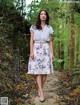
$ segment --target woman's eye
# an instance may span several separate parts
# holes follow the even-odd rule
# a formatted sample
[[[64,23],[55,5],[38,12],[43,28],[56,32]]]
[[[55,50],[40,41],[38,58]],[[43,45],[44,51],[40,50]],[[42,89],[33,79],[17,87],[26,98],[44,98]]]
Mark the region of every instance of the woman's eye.
[[[43,14],[40,15],[47,15],[45,14],[41,13]]]
[[[44,13],[40,14],[43,15],[43,14]]]

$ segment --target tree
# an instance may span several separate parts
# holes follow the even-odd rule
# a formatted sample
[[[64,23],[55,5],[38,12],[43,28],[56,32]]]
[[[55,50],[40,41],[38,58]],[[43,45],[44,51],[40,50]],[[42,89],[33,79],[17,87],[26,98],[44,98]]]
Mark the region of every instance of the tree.
[[[69,70],[71,70],[74,66],[74,44],[75,46],[74,41],[75,41],[74,32],[74,8],[73,10],[74,4],[71,3],[70,6],[70,11],[71,9],[70,16],[70,36],[69,49]]]

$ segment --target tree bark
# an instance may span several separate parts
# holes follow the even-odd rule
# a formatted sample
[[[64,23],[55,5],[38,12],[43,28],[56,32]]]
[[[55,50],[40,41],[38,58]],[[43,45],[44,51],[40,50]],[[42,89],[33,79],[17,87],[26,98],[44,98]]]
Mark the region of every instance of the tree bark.
[[[70,11],[71,9],[70,18],[70,34],[69,47],[69,70],[71,70],[74,66],[74,43],[75,45],[74,40],[75,40],[74,37],[74,13],[73,8],[74,4],[72,4],[74,3],[70,4]]]

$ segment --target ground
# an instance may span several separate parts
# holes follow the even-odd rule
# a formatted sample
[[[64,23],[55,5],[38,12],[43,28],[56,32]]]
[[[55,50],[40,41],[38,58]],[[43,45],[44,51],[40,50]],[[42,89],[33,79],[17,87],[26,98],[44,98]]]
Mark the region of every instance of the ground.
[[[46,82],[44,86],[44,87],[43,91],[44,89],[45,102],[43,102],[43,103],[39,101],[39,97],[34,95],[33,94],[32,99],[35,105],[65,105],[65,103],[61,102],[61,96],[58,95],[59,88],[60,86],[59,82],[60,78],[60,72],[56,71],[52,74],[48,75]]]

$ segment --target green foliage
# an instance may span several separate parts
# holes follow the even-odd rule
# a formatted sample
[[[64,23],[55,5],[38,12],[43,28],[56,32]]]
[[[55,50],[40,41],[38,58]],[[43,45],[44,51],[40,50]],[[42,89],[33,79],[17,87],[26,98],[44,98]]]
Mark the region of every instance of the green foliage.
[[[30,2],[32,3],[27,6],[28,9],[27,16],[26,16],[28,20],[31,24],[34,24],[36,19],[38,15],[39,9],[40,11],[40,6],[39,2],[34,0],[35,1]]]
[[[75,20],[75,24],[77,24],[80,28],[80,13],[75,13],[75,18],[74,16]]]
[[[0,97],[5,96],[9,97],[11,102],[10,104],[15,103],[13,104],[17,105],[17,102],[12,102],[16,99],[13,100],[13,96],[15,98],[19,97],[23,97],[21,95],[19,96],[20,93],[17,94],[15,90],[16,84],[18,80],[16,80],[21,77],[17,77],[17,79],[16,78],[17,75],[20,76],[17,70],[15,72],[14,69],[15,68],[14,65],[15,58],[14,55],[14,51],[15,49],[19,49],[19,55],[20,55],[18,59],[20,59],[19,69],[20,71],[21,69],[20,74],[23,74],[27,67],[26,63],[28,59],[29,55],[29,25],[28,21],[24,19],[23,15],[21,13],[23,12],[19,12],[13,4],[13,1],[11,0],[9,0],[9,3],[8,0],[3,0],[1,1],[0,2],[0,17],[1,15],[0,20],[0,80],[2,80],[0,84]],[[13,95],[15,94],[16,96]]]
[[[23,72],[27,72],[26,68],[27,69],[29,53],[29,41],[30,39],[29,34],[29,30],[30,24],[34,24],[40,9],[45,9],[49,12],[50,18],[50,25],[53,27],[54,31],[53,35],[54,51],[55,58],[53,61],[55,70],[62,70],[64,69],[68,71],[69,63],[69,42],[71,30],[71,27],[70,18],[72,10],[70,8],[70,4],[64,3],[60,3],[59,0],[41,0],[41,2],[39,2],[35,0],[31,1],[33,2],[27,6],[27,8],[28,10],[26,15],[25,10],[25,0],[0,0],[0,79],[2,80],[0,84],[1,91],[0,89],[1,95],[3,95],[4,97],[5,94],[11,98],[15,97],[14,96],[12,91],[14,91],[18,98],[20,98],[20,99],[16,100],[16,102],[19,101],[23,102],[23,100],[19,97],[28,90],[26,90],[24,85],[26,84],[27,88],[28,87],[27,83],[31,83],[32,88],[37,88],[33,85],[35,84],[30,81],[32,81],[31,77],[27,76],[28,75],[24,76],[26,78],[22,78],[22,76],[25,73]],[[80,94],[77,96],[77,92],[79,92],[80,91],[79,82],[80,68],[76,66],[76,65],[80,63],[79,56],[80,58],[80,39],[79,35],[80,31],[80,11],[79,13],[80,8],[80,4],[75,4],[74,6],[73,4],[74,14],[74,18],[75,44],[74,66],[74,71],[70,71],[71,74],[66,74],[69,76],[65,77],[65,75],[62,81],[65,88],[71,88],[72,90],[67,91],[71,93],[67,96],[64,96],[64,100],[69,104],[72,102],[78,103],[77,101],[75,102],[76,99],[79,100]],[[19,63],[20,61],[19,68],[21,70],[17,72],[14,71],[14,66],[13,64],[14,60],[14,49],[19,49]],[[20,83],[16,85],[16,83],[14,83],[16,78],[15,73],[18,74],[16,73],[20,72],[20,78],[25,80]],[[14,88],[15,86],[17,89],[18,95],[16,92]],[[73,99],[73,96],[75,96],[75,99]],[[27,17],[27,20],[24,18]],[[23,82],[25,81],[26,81],[26,83],[25,83]],[[67,94],[66,91],[65,94]],[[66,80],[67,82],[64,81]]]

